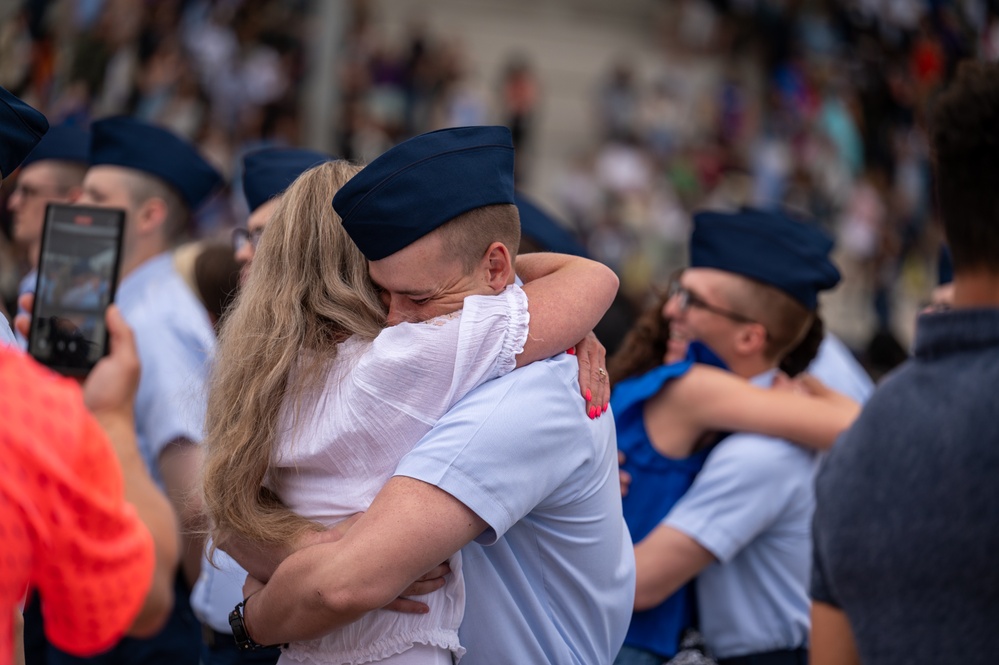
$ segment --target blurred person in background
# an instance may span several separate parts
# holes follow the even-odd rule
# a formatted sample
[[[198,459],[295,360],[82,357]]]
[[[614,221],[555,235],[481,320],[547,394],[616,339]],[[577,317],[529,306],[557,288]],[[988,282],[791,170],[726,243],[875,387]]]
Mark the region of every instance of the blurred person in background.
[[[239,227],[233,231],[233,247],[235,258],[241,265],[241,282],[248,278],[255,251],[265,227],[280,202],[280,194],[303,172],[314,166],[334,158],[329,155],[311,150],[288,148],[266,148],[246,154],[243,159],[243,190],[250,214],[247,220],[245,229]]]
[[[919,316],[913,357],[882,382],[856,423],[828,457],[817,478],[812,577],[812,663],[819,665],[878,663],[992,663],[999,648],[999,572],[993,555],[999,546],[999,497],[994,480],[999,470],[999,427],[994,416],[995,396],[981,387],[999,383],[999,171],[999,158],[994,129],[999,121],[999,64],[967,62],[959,69],[955,81],[933,106],[931,133],[939,209],[953,263],[953,294],[949,309]]]
[[[636,544],[654,530],[688,489],[723,431],[751,431],[784,438],[820,451],[830,448],[839,434],[850,425],[860,409],[856,402],[810,379],[790,393],[787,380],[779,381],[782,391],[757,386],[727,371],[723,362],[699,342],[689,343],[679,335],[671,335],[667,311],[701,310],[742,323],[750,322],[732,307],[722,308],[709,302],[706,295],[684,287],[681,275],[674,277],[669,290],[645,312],[609,365],[613,385],[612,404],[618,429],[618,443],[627,480],[623,511]],[[636,610],[624,648],[616,661],[620,665],[660,662],[677,654],[683,629],[696,623],[696,605],[690,602],[688,586],[664,597],[653,586],[645,586],[661,562],[639,558],[639,582]],[[816,314],[808,331],[781,359],[791,375],[799,373],[815,354],[823,335],[821,321]],[[696,246],[692,250],[696,259],[701,250]]]
[[[707,452],[701,472],[660,523],[653,517],[650,531],[635,546],[637,577],[636,609],[655,607],[696,576],[697,615],[707,646],[722,665],[739,665],[758,662],[799,665],[808,659],[808,610],[807,583],[814,455],[779,438],[737,432],[724,438]],[[761,388],[772,385],[779,363],[813,328],[818,293],[837,284],[840,274],[827,256],[833,244],[824,233],[783,214],[745,209],[736,213],[702,213],[696,218],[691,239],[691,267],[684,271],[663,313],[670,319],[671,344],[699,341],[732,372]],[[686,438],[689,442],[705,429],[703,424]],[[705,392],[701,402],[715,399],[714,391]],[[835,435],[827,430],[824,444],[830,444]],[[773,608],[769,613],[757,612],[760,606]],[[807,427],[820,425],[805,417]]]
[[[40,589],[49,623],[49,637],[68,651],[81,654],[97,652],[127,632],[142,636],[156,631],[168,617],[173,602],[172,579],[178,557],[177,528],[165,496],[154,485],[137,451],[132,407],[140,368],[131,332],[114,306],[106,312],[111,354],[96,365],[81,390],[70,380],[60,379],[18,351],[0,345],[0,394],[4,395],[5,418],[0,426],[0,525],[5,535],[5,556],[0,567],[0,616],[0,663],[23,662],[20,604],[27,590]],[[0,87],[0,180],[10,174],[49,128],[44,116]],[[25,315],[18,326],[26,334],[29,323]],[[57,421],[51,418],[53,408],[61,414]]]
[[[222,317],[236,295],[239,283],[240,265],[234,258],[231,243],[219,241],[194,241],[182,245],[173,251],[174,268],[205,308],[213,327],[218,330]]]
[[[10,176],[18,167],[26,156],[35,148],[49,128],[49,124],[45,116],[2,87],[0,87],[0,182]],[[15,344],[14,334],[6,316],[0,325],[0,345]]]
[[[135,422],[140,451],[152,477],[168,495],[180,526],[183,544],[180,570],[175,581],[176,606],[163,630],[146,640],[125,639],[91,662],[103,663],[136,662],[182,665],[199,661],[200,628],[189,606],[190,587],[197,578],[202,557],[204,527],[195,486],[201,464],[200,443],[203,424],[205,380],[216,341],[207,312],[174,269],[170,248],[186,230],[191,213],[220,185],[220,178],[191,145],[167,131],[129,118],[117,117],[99,121],[92,126],[89,167],[83,183],[79,204],[120,208],[126,211],[117,304],[133,329],[143,370],[135,402]],[[49,663],[70,663],[79,661],[57,650],[49,651]]]
[[[86,172],[89,148],[89,133],[74,126],[64,124],[51,127],[35,149],[22,162],[15,189],[7,201],[7,206],[12,215],[14,240],[25,248],[30,269],[21,280],[18,291],[20,295],[34,292],[37,278],[46,208],[49,203],[71,203],[79,196],[84,176]],[[18,343],[26,349],[27,340],[18,336]]]

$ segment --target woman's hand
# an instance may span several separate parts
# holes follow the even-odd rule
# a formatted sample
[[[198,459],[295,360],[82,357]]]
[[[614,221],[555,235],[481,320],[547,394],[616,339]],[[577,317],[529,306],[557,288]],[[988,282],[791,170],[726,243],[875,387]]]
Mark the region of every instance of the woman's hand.
[[[587,336],[567,352],[576,354],[580,369],[579,378],[581,393],[586,401],[585,407],[588,416],[592,419],[600,417],[609,408],[610,387],[606,367],[606,350],[591,330]]]

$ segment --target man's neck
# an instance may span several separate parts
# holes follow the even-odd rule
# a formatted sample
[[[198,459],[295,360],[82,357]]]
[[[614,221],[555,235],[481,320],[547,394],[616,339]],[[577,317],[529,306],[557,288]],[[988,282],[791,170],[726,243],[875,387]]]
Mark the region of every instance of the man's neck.
[[[150,243],[137,248],[123,256],[119,273],[119,282],[123,281],[128,276],[137,269],[150,260],[161,254],[169,249],[165,244],[159,243]]]
[[[974,271],[962,271],[955,274],[953,282],[954,288],[953,307],[957,309],[962,308],[990,308],[999,307],[999,273],[992,272],[987,270],[976,270]]]
[[[741,359],[729,365],[730,370],[735,374],[747,380],[751,379],[770,370],[776,369],[775,363],[758,357]]]

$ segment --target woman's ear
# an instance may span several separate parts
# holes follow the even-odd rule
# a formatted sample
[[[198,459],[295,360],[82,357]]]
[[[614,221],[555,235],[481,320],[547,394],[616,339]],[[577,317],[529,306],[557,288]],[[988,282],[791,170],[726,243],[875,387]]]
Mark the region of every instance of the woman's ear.
[[[494,292],[499,293],[514,281],[514,269],[511,255],[509,249],[502,243],[497,241],[492,243],[487,249],[482,260],[482,266],[487,284]]]

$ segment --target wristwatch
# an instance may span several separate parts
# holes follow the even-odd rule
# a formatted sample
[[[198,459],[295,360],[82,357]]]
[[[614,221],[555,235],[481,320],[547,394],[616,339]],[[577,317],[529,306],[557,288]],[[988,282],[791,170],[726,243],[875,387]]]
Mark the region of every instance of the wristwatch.
[[[243,651],[250,651],[262,649],[267,647],[256,642],[248,635],[244,621],[243,611],[248,598],[246,598],[235,606],[235,607],[230,613],[228,619],[237,648]]]

